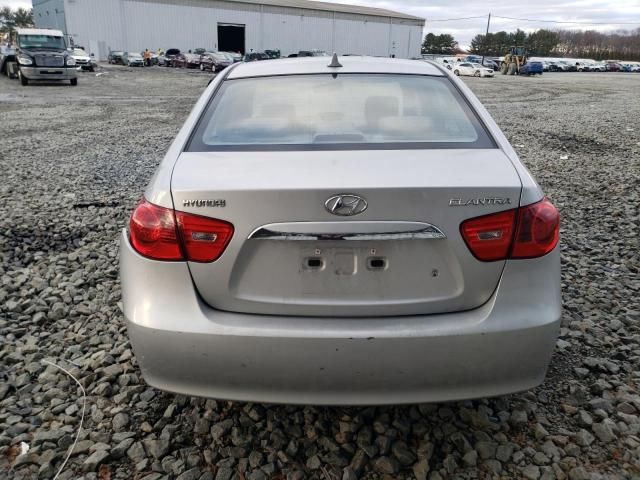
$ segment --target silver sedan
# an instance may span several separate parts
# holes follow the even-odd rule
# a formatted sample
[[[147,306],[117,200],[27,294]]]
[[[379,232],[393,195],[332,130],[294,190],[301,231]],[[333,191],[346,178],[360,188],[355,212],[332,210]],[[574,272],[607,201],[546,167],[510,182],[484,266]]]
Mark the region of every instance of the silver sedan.
[[[498,395],[532,388],[543,381],[558,333],[561,312],[558,211],[544,195],[484,107],[461,81],[436,64],[419,61],[358,57],[313,57],[235,64],[217,76],[203,94],[171,146],[122,233],[120,254],[124,312],[131,341],[146,382],[157,388],[197,396],[250,401],[316,404],[377,404],[444,401]]]

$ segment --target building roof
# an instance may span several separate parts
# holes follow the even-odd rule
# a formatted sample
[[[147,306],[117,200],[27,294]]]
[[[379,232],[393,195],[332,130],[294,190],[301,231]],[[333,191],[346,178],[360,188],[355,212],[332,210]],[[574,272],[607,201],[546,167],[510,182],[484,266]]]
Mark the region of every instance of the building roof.
[[[346,13],[375,16],[418,21],[424,25],[425,19],[423,18],[385,9],[337,3],[333,3],[311,0],[224,0],[239,3],[247,3],[261,5],[279,6],[284,7],[305,9],[322,11]]]
[[[320,57],[288,58],[272,60],[251,62],[236,64],[229,73],[228,79],[283,75],[330,73],[410,74],[419,75],[444,76],[444,70],[432,63],[419,60],[409,60],[381,57],[357,56],[344,56],[338,57],[342,67],[329,67],[328,65],[332,60],[330,56]]]
[[[16,28],[17,35],[23,35],[27,34],[36,35],[44,35],[61,37],[63,36],[63,32],[59,30],[51,29],[47,29],[25,28]]]

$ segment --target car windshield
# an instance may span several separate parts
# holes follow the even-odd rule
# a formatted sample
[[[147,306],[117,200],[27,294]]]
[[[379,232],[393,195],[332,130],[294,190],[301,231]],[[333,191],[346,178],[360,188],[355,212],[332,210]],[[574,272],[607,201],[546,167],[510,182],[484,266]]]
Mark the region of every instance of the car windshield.
[[[88,56],[87,52],[82,49],[77,49],[77,48],[73,50],[73,54],[79,56]]]
[[[141,54],[137,53],[130,53],[127,55],[131,58],[142,58]]]
[[[50,35],[18,35],[18,44],[20,48],[27,49],[33,48],[56,49],[65,49],[65,43],[63,37]]]
[[[467,104],[446,77],[380,74],[346,74],[336,75],[317,74],[238,79],[225,81],[221,89],[207,109],[189,146],[190,151],[223,150],[259,150],[258,146],[287,146],[291,149],[329,149],[329,145],[344,147],[351,144],[354,148],[396,148],[424,147],[432,148],[493,148],[494,144]]]

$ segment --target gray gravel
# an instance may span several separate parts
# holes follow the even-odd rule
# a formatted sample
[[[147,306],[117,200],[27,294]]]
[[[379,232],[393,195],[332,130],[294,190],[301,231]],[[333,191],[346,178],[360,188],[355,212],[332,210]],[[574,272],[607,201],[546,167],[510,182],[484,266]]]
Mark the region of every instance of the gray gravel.
[[[444,404],[365,408],[325,408],[235,403],[171,395],[144,385],[122,321],[117,263],[117,237],[134,203],[209,77],[200,73],[157,68],[134,70],[107,66],[100,76],[82,73],[79,86],[22,86],[0,77],[0,153],[2,214],[0,218],[0,479],[52,478],[73,443],[82,411],[82,395],[74,380],[42,360],[47,359],[67,369],[80,380],[87,394],[84,427],[61,478],[218,480],[404,478],[492,478],[561,479],[640,478],[640,335],[639,264],[640,74],[546,74],[540,78],[467,79],[561,212],[564,313],[561,337],[545,384],[531,392],[499,398]],[[31,446],[28,454],[18,455],[21,441]]]

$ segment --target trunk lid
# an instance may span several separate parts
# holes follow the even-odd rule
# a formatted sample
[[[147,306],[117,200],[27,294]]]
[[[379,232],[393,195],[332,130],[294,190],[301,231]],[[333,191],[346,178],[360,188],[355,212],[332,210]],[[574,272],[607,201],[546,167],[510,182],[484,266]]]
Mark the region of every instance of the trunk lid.
[[[509,160],[500,149],[449,150],[266,152],[223,152],[181,153],[172,175],[172,193],[175,209],[233,223],[236,232],[225,252],[215,263],[189,263],[194,284],[204,301],[214,308],[237,312],[283,315],[320,316],[388,316],[439,313],[471,309],[487,302],[498,283],[505,261],[481,262],[472,256],[459,232],[462,220],[518,207],[521,189],[520,178]],[[343,204],[358,198],[366,200],[367,209],[351,217],[332,214],[337,196],[346,194],[358,197],[341,197]],[[354,208],[361,211],[364,205],[358,201]]]

